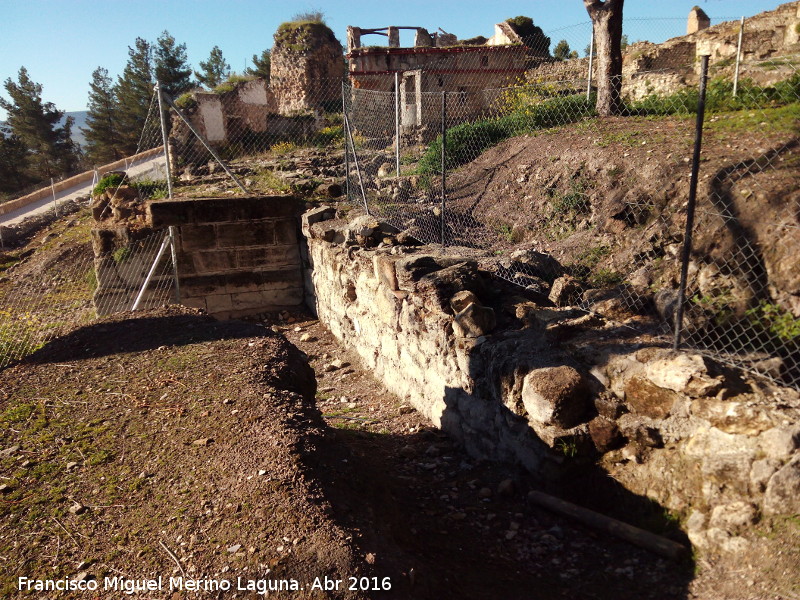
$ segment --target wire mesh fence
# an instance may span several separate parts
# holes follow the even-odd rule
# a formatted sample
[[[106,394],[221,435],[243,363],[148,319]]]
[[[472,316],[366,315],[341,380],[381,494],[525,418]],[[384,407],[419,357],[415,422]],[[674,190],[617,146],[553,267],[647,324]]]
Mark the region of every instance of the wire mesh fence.
[[[289,193],[308,195],[322,186],[333,186],[343,175],[343,132],[341,78],[319,78],[312,86],[296,90],[274,80],[270,82],[256,78],[246,78],[211,92],[194,92],[177,99],[164,98],[164,125],[167,130],[172,193],[181,197]],[[147,137],[153,140],[162,136],[158,115],[148,118]],[[150,198],[166,197],[170,193],[165,178]]]
[[[528,289],[543,302],[576,305],[635,323],[646,314],[669,339],[674,333],[681,267],[687,266],[682,343],[793,386],[800,386],[800,293],[797,262],[800,200],[797,155],[800,114],[800,57],[795,54],[765,56],[754,47],[755,34],[736,59],[736,46],[705,46],[696,38],[677,37],[660,46],[644,42],[632,43],[626,50],[622,76],[612,88],[612,117],[597,118],[597,72],[590,74],[588,58],[533,60],[524,48],[482,49],[428,63],[422,68],[360,81],[357,74],[345,93],[348,198],[425,243],[484,248],[494,255],[494,274]],[[705,93],[706,117],[698,184],[694,243],[686,261],[682,261],[701,75],[698,54],[713,54]],[[586,36],[577,26],[571,33]]]
[[[170,253],[164,250],[170,234],[162,231],[134,240],[109,252],[95,256],[92,248],[100,240],[78,239],[61,246],[52,241],[34,255],[16,265],[0,283],[0,369],[5,367],[42,347],[50,340],[77,326],[89,323],[97,317],[118,312],[157,307],[174,301],[175,286]]]

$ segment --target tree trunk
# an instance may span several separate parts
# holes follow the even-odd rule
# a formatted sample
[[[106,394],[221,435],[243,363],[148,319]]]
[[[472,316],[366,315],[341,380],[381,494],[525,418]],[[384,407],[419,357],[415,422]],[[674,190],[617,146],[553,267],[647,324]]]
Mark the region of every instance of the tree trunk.
[[[592,20],[597,54],[596,58],[597,70],[597,86],[598,90],[596,108],[599,115],[604,117],[620,113],[622,108],[621,88],[622,68],[622,57],[621,44],[624,0],[584,0],[585,6]]]

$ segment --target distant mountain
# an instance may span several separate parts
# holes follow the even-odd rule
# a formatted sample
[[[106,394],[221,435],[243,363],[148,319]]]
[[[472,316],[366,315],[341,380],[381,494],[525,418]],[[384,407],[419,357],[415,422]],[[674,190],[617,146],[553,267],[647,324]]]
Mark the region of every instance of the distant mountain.
[[[82,127],[87,128],[86,121],[88,111],[77,111],[65,113],[64,119],[67,117],[74,117],[74,123],[71,130],[72,140],[84,148],[86,144],[86,140],[80,128]]]
[[[86,139],[83,133],[80,129],[82,127],[86,128],[86,120],[88,112],[86,111],[76,111],[72,112],[66,112],[60,123],[64,122],[66,118],[70,116],[74,118],[74,123],[71,130],[71,136],[73,141],[82,147],[84,147],[86,143]],[[4,121],[0,121],[0,128],[4,127],[7,123]]]

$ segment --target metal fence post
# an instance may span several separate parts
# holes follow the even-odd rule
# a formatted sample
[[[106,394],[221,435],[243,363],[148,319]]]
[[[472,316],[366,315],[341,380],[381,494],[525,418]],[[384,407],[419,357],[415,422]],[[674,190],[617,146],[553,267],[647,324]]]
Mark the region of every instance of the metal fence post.
[[[400,101],[399,72],[395,72],[395,108],[396,152],[396,178],[400,178]]]
[[[155,87],[155,91],[157,95],[160,119],[160,123],[166,163],[166,174],[168,194],[169,199],[173,199],[173,191],[171,177],[171,168],[170,161],[171,159],[169,150],[168,133],[166,125],[166,115],[164,109],[164,104],[160,82],[156,81]]]
[[[682,332],[688,267],[692,248],[692,240],[697,190],[704,118],[709,59],[709,55],[702,55],[701,60],[701,73],[699,95],[697,110],[696,129],[686,221],[684,238],[681,259],[681,268],[680,281],[675,315],[673,349],[677,350],[680,345]]]
[[[354,163],[357,173],[359,186],[361,190],[362,200],[367,214],[371,215],[363,181],[362,175],[354,142],[349,119],[345,112],[344,117],[345,132],[346,138],[345,145],[349,139],[353,154]]]
[[[733,97],[737,96],[738,91],[739,73],[740,69],[741,53],[743,38],[743,34],[745,18],[742,15],[740,23],[740,29],[738,39],[735,72],[734,76],[733,91]]]
[[[594,27],[592,23],[592,28],[589,49],[589,60],[587,80],[587,86],[586,97],[588,101],[590,99],[593,73],[592,75],[593,65],[594,37]]]
[[[350,199],[350,171],[349,148],[347,141],[347,133],[344,131],[345,137],[345,196],[349,202]],[[346,119],[348,107],[346,100],[346,84],[343,80],[342,85],[342,106],[343,118]]]
[[[441,200],[441,213],[440,217],[441,227],[441,242],[442,246],[446,246],[445,228],[446,194],[446,152],[447,130],[447,104],[446,106],[447,95],[447,91],[442,91],[441,108]]]
[[[175,291],[175,300],[176,304],[180,304],[181,299],[180,292],[179,275],[178,271],[177,256],[176,227],[174,226],[169,226],[169,239],[170,245],[173,274],[175,285],[174,287]]]
[[[156,271],[158,264],[161,259],[170,240],[170,234],[164,237],[155,258],[135,299],[130,310],[132,312],[138,310],[147,289]]]
[[[58,216],[58,208],[56,196],[56,192],[54,186],[54,181],[52,177],[50,179],[51,190],[53,199],[54,209],[54,213],[57,218]]]

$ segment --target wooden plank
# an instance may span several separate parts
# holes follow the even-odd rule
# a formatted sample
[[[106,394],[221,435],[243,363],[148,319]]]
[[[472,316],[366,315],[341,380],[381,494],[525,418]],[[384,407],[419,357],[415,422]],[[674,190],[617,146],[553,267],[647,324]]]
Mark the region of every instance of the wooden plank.
[[[557,513],[574,519],[588,526],[608,533],[647,550],[673,560],[679,560],[688,555],[689,549],[681,544],[593,511],[538,491],[530,491],[527,497],[535,503]]]

